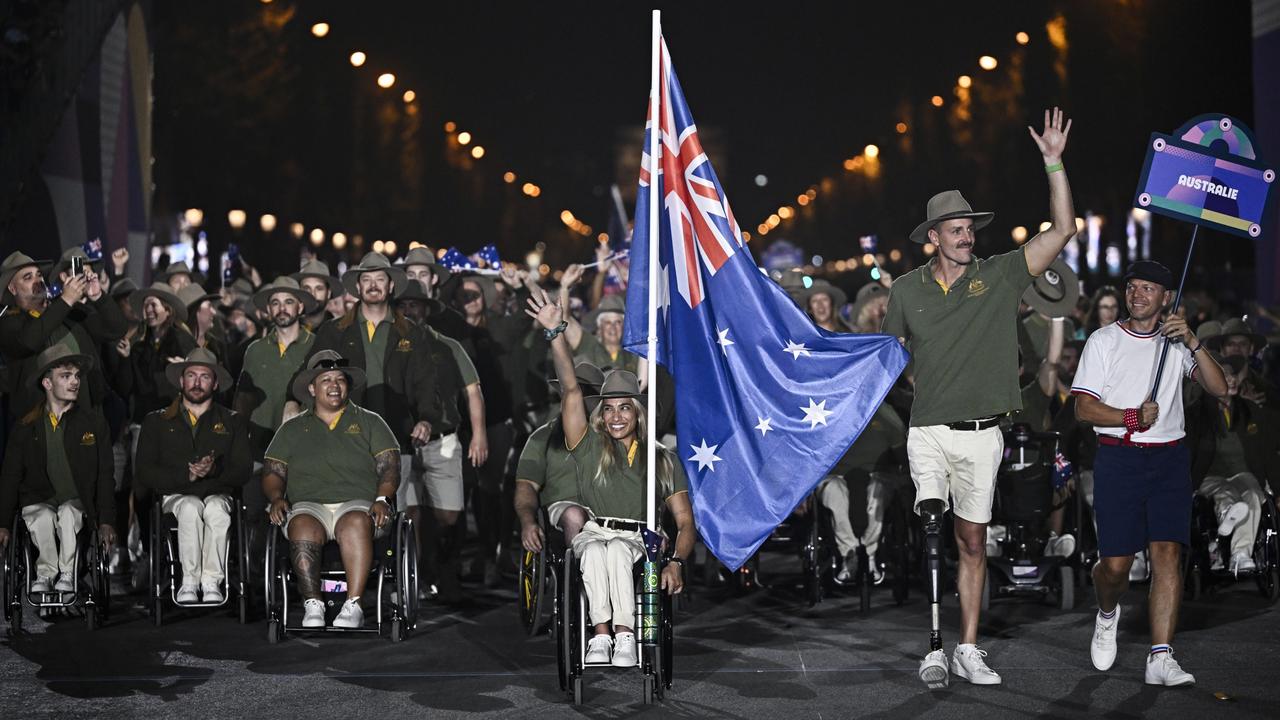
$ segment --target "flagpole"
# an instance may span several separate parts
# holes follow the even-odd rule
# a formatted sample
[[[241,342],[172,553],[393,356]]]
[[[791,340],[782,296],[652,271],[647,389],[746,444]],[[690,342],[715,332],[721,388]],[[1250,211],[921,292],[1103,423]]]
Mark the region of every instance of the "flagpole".
[[[647,477],[646,482],[646,520],[648,528],[655,532],[657,528],[656,504],[657,397],[656,389],[657,373],[656,361],[657,347],[657,284],[662,281],[659,275],[659,247],[658,208],[660,200],[659,170],[661,166],[659,158],[661,129],[659,115],[662,102],[660,94],[660,68],[661,34],[660,9],[652,12],[652,34],[649,155],[650,159],[649,177],[650,189],[648,196],[648,274],[647,379],[646,413],[648,418],[646,444]]]

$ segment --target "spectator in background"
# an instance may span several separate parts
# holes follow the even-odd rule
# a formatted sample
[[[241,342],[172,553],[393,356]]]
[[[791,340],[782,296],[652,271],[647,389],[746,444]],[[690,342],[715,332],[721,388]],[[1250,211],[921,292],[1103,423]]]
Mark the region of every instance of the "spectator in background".
[[[1085,327],[1086,337],[1101,328],[1116,322],[1120,318],[1121,298],[1119,293],[1115,287],[1108,285],[1098,288],[1093,295]]]
[[[847,296],[844,291],[825,280],[815,279],[810,287],[801,294],[802,305],[815,324],[830,332],[847,333],[853,331],[840,316],[839,312],[847,302]]]

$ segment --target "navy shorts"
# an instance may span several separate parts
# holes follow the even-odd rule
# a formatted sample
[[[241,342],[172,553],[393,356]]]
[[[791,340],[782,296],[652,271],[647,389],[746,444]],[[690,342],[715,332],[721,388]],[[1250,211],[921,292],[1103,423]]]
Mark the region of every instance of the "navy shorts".
[[[1099,445],[1094,466],[1094,503],[1100,556],[1117,557],[1132,555],[1147,548],[1150,542],[1163,541],[1189,544],[1193,496],[1187,442],[1173,446],[1146,448]]]

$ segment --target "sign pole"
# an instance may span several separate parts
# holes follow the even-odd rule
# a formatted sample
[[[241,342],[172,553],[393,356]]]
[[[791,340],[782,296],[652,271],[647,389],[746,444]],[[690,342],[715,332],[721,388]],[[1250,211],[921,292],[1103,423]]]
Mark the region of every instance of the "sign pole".
[[[1184,265],[1172,308],[1170,314],[1176,313],[1179,308],[1184,287],[1195,245],[1199,225],[1193,225],[1193,230]],[[1169,346],[1172,341],[1165,336],[1152,389],[1149,396],[1149,401],[1155,400],[1167,357]]]

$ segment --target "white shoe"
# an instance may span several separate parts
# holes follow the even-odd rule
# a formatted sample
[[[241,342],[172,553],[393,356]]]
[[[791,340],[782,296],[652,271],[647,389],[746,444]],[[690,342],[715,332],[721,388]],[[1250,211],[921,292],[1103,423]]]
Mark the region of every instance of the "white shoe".
[[[350,629],[357,629],[362,627],[364,623],[364,614],[358,598],[353,598],[345,601],[339,613],[333,621],[333,626],[336,627]]]
[[[638,655],[636,639],[634,633],[626,632],[615,635],[613,652],[611,662],[614,667],[635,667],[638,663]]]
[[[602,664],[611,662],[611,652],[613,641],[609,635],[605,634],[597,634],[588,641],[586,653],[584,659],[584,664]]]
[[[949,683],[948,664],[945,652],[940,649],[929,652],[920,663],[918,674],[921,680],[932,690],[941,689],[947,687]]]
[[[1145,674],[1145,683],[1149,685],[1160,685],[1170,687],[1194,685],[1195,679],[1193,675],[1183,670],[1173,656],[1173,651],[1167,651],[1148,656]]]
[[[75,592],[75,583],[73,578],[64,573],[59,575],[54,585],[54,590],[63,593],[70,593]]]
[[[180,604],[185,603],[195,603],[199,602],[198,591],[198,586],[194,584],[184,584],[179,589],[175,597],[175,601]]]
[[[1051,534],[1050,538],[1046,541],[1045,552],[1045,557],[1069,557],[1075,552],[1076,542],[1074,537],[1070,533],[1059,536],[1055,534]]]
[[[1232,554],[1231,563],[1231,568],[1233,573],[1246,572],[1257,570],[1257,565],[1249,553],[1245,552],[1237,552]]]
[[[844,556],[841,568],[834,578],[835,582],[842,585],[852,583],[856,578],[859,568],[859,559],[856,549],[850,551]]]
[[[1230,536],[1236,527],[1248,517],[1249,509],[1247,503],[1239,501],[1230,506],[1222,513],[1217,531],[1218,536]]]
[[[325,625],[325,607],[323,602],[318,599],[307,599],[304,603],[304,613],[302,621],[302,627],[307,628],[323,628]]]
[[[997,685],[1002,683],[1001,677],[988,667],[984,659],[987,653],[973,644],[959,644],[953,654],[951,665],[951,672],[973,684],[980,685]]]
[[[1102,618],[1100,610],[1095,620],[1095,629],[1090,650],[1092,663],[1098,671],[1108,671],[1114,663],[1117,653],[1117,633],[1120,616],[1120,607],[1117,603],[1113,617],[1109,620]]]
[[[214,582],[210,583],[202,583],[201,588],[202,600],[206,603],[220,603],[224,600],[224,596],[221,590],[220,583]]]
[[[51,592],[53,579],[45,577],[38,577],[31,583],[30,592],[35,593],[44,593]]]
[[[1149,573],[1145,554],[1141,553],[1137,553],[1134,557],[1134,561],[1129,572],[1129,578],[1130,582],[1142,582],[1149,579]]]
[[[879,585],[885,580],[885,574],[882,568],[877,563],[872,562],[870,567],[871,581],[873,585]]]

